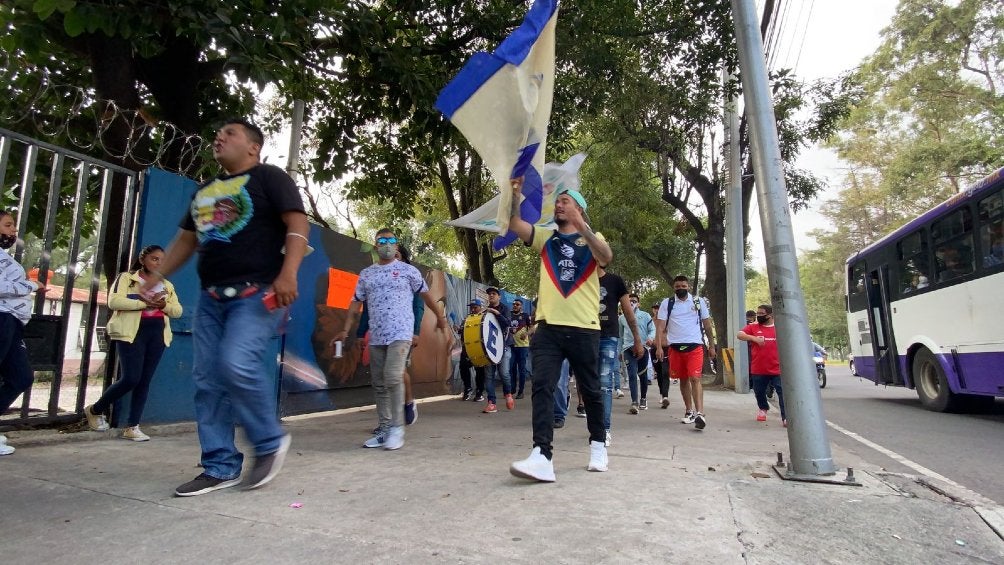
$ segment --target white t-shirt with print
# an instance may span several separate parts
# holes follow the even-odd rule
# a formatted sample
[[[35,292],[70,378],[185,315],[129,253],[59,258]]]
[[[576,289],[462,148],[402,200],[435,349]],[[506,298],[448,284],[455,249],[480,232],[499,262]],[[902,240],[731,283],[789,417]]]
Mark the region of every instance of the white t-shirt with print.
[[[414,294],[418,292],[427,292],[428,288],[418,269],[400,261],[396,260],[384,265],[376,264],[363,269],[360,273],[355,292],[355,300],[366,303],[370,321],[370,345],[388,345],[396,341],[409,341],[413,338],[414,318],[412,303]]]

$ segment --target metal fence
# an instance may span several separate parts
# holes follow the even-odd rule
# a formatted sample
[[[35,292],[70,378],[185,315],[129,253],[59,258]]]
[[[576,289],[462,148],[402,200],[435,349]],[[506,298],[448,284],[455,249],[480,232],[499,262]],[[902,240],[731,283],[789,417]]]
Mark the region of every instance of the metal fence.
[[[13,254],[31,276],[50,288],[49,293],[36,293],[32,319],[25,329],[25,339],[37,382],[7,414],[0,414],[0,428],[80,420],[85,403],[93,402],[112,376],[113,356],[102,358],[103,328],[107,313],[102,289],[104,253],[109,238],[118,238],[117,271],[127,268],[134,238],[140,176],[134,171],[0,128],[0,207],[13,208],[17,218],[19,240]],[[121,214],[121,231],[109,233],[109,218]],[[122,206],[113,205],[113,191],[123,191]]]

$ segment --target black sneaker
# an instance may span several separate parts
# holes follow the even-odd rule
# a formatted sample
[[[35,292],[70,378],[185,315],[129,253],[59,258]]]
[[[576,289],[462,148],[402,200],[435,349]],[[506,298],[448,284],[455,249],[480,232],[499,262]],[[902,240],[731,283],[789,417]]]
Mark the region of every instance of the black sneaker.
[[[706,421],[705,416],[700,412],[695,413],[695,419],[694,421],[696,430],[703,430],[706,426]]]
[[[195,496],[205,494],[217,490],[234,486],[240,483],[240,477],[228,480],[220,479],[207,475],[203,473],[191,481],[176,488],[175,495],[181,497]]]
[[[524,398],[524,393],[521,391],[516,394],[515,399],[519,400]]]
[[[483,402],[485,401],[485,397],[483,394],[479,394],[472,400],[475,402]]]
[[[556,429],[563,428],[566,422],[562,419],[557,419],[555,420],[554,421],[553,428]]]
[[[576,409],[576,416],[581,418],[585,418],[586,417],[586,413],[584,405],[578,405]]]
[[[265,455],[257,456],[252,467],[242,485],[245,490],[250,490],[263,486],[272,480],[278,473],[282,467],[291,442],[291,436],[287,434],[281,438],[279,448],[275,452]]]

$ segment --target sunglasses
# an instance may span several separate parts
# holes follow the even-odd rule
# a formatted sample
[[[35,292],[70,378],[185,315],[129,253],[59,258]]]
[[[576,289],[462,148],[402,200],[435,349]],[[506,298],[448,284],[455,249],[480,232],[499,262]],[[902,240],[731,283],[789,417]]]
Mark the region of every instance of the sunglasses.
[[[396,237],[379,237],[376,241],[378,245],[398,244],[398,241]]]

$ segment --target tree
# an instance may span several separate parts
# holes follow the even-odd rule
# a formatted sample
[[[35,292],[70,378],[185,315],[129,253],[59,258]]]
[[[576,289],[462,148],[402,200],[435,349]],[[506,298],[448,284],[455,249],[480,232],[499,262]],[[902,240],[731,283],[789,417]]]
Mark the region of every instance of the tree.
[[[877,175],[879,186],[895,194],[943,194],[949,190],[957,192],[1004,161],[1004,45],[1004,13],[998,0],[963,0],[954,4],[938,0],[902,0],[878,50],[851,76],[846,86],[859,90],[860,99],[832,143],[842,158]]]
[[[317,63],[309,48],[322,28],[333,25],[339,4],[313,0],[278,1],[246,0],[224,4],[185,0],[152,3],[136,0],[100,3],[69,0],[13,0],[0,7],[1,43],[12,68],[3,76],[6,96],[0,97],[0,115],[8,116],[27,106],[40,113],[20,122],[32,135],[55,123],[62,134],[70,138],[101,137],[89,148],[93,155],[137,170],[146,166],[154,152],[164,151],[160,164],[171,170],[198,170],[200,159],[193,152],[189,135],[208,135],[224,117],[250,114],[255,105],[249,83],[276,85],[294,95],[307,89],[311,81],[299,68]],[[68,115],[70,110],[79,109],[79,101],[54,99],[47,87],[55,80],[94,102],[89,115]],[[117,238],[107,238],[105,273],[116,270]],[[118,184],[113,192],[112,207],[123,206],[125,185]],[[122,215],[112,213],[107,230],[118,234]],[[161,120],[172,124],[168,136],[149,127]]]

